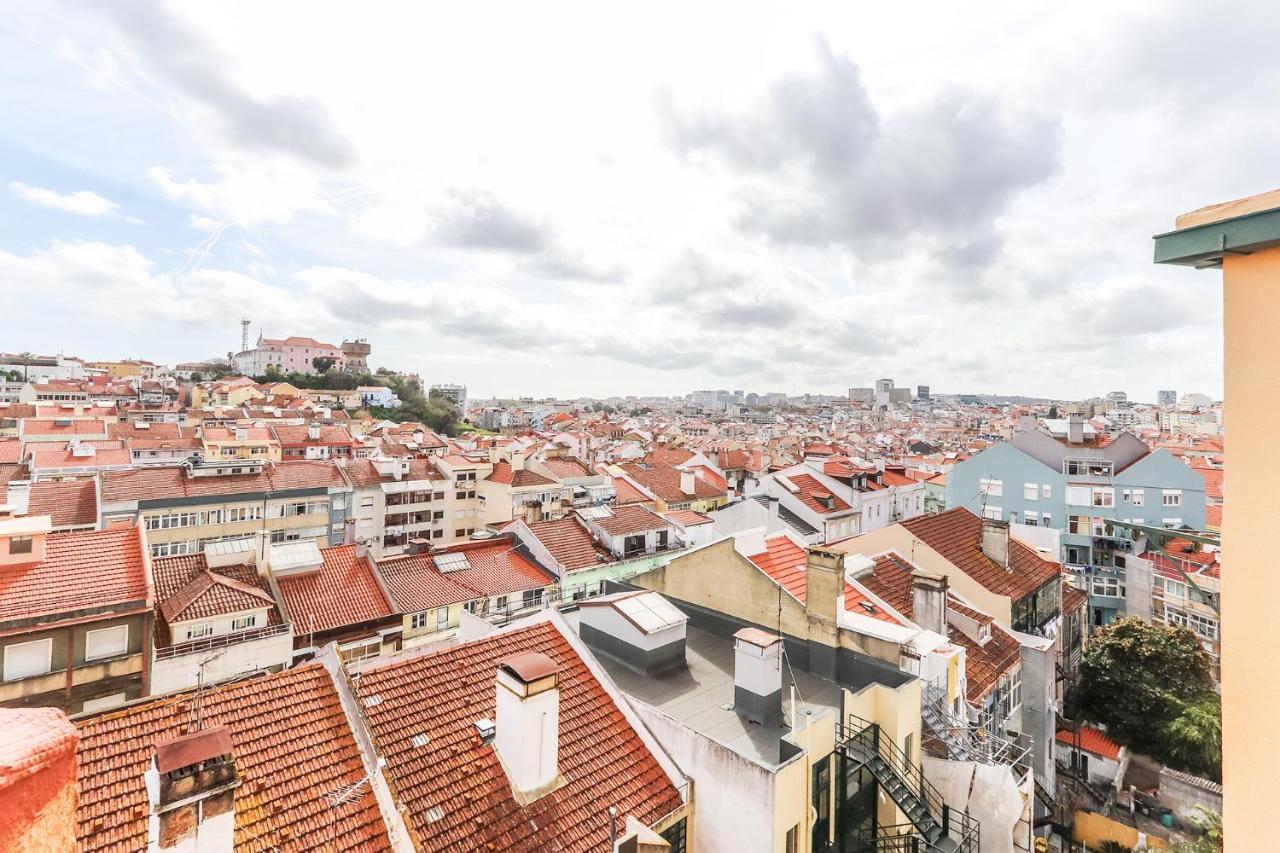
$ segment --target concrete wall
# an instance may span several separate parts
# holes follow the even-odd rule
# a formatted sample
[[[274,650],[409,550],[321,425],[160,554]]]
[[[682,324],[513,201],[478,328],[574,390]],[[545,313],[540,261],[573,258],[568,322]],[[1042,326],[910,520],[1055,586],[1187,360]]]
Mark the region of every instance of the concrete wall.
[[[205,664],[204,674],[206,683],[213,683],[246,673],[274,667],[285,668],[293,662],[293,635],[290,630],[278,634],[251,641],[231,644],[223,647],[223,653]],[[163,694],[196,686],[201,661],[211,658],[208,649],[191,654],[153,660],[151,668],[151,694]]]
[[[1181,773],[1172,772],[1167,768],[1162,768],[1159,778],[1159,803],[1172,809],[1179,821],[1186,824],[1199,816],[1197,805],[1217,814],[1222,814],[1223,806],[1223,794],[1220,786],[1210,781]]]
[[[775,803],[774,774],[764,767],[749,761],[732,750],[701,735],[652,707],[635,699],[629,699],[631,705],[653,735],[685,774],[696,781],[696,794],[694,798],[694,822],[697,827],[697,850],[701,853],[770,853],[783,849],[774,845],[775,833],[774,809],[764,806]]]

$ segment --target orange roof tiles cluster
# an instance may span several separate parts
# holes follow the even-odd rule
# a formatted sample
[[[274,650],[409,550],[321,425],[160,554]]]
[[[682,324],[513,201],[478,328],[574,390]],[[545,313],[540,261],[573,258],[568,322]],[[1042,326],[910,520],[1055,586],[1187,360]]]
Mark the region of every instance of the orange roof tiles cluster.
[[[366,786],[341,808],[335,809],[324,794],[354,786],[365,777],[364,766],[332,680],[321,664],[312,663],[271,675],[205,689],[200,712],[206,725],[228,727],[241,786],[235,792],[235,849],[311,851],[333,843],[350,850],[386,851],[391,849],[374,793]],[[155,743],[186,733],[193,715],[192,693],[152,700],[132,707],[79,721],[81,740],[79,748],[77,836],[84,853],[146,850],[150,807],[144,776],[155,755]]]
[[[918,516],[899,523],[909,532],[990,592],[1016,599],[1033,592],[1061,575],[1061,565],[1041,557],[1034,549],[1011,537],[1009,541],[1010,569],[1000,566],[982,551],[981,545],[983,521],[965,507],[958,507],[939,514]]]
[[[90,478],[74,480],[44,480],[31,483],[27,494],[27,516],[50,515],[53,528],[95,525],[98,519],[97,493],[95,481]]]
[[[1057,742],[1074,748],[1079,742],[1079,749],[1113,760],[1118,760],[1121,747],[1104,732],[1096,728],[1086,725],[1081,725],[1078,734],[1067,729],[1058,729],[1056,736]]]
[[[504,538],[499,540],[467,543],[434,552],[386,558],[377,563],[377,567],[398,606],[406,612],[428,609],[477,599],[511,594],[550,586],[554,581],[514,548],[511,540]],[[445,554],[464,554],[467,559],[466,567],[442,573],[435,559]]]
[[[653,530],[660,530],[667,527],[667,521],[656,513],[640,505],[614,506],[611,515],[595,519],[596,523],[609,534],[614,536],[627,535]]]
[[[325,631],[374,621],[392,616],[395,612],[374,575],[368,560],[357,555],[355,544],[320,549],[323,561],[319,571],[298,575],[277,577],[277,583],[287,611],[298,635],[314,631]]]
[[[787,479],[798,488],[794,495],[807,507],[820,515],[843,512],[851,509],[849,504],[809,474],[787,475]]]
[[[41,562],[0,567],[0,621],[23,620],[52,621],[52,617],[89,609],[97,610],[115,605],[136,604],[149,607],[151,584],[147,571],[141,529],[134,527],[120,527],[101,531],[79,531],[47,534],[45,556]]]
[[[533,534],[557,562],[567,570],[572,570],[597,566],[614,560],[612,555],[598,544],[592,535],[571,515],[567,515],[558,520],[538,522],[527,525]]]
[[[428,653],[363,667],[360,675],[362,696],[379,695],[380,702],[363,713],[387,763],[386,771],[406,808],[405,817],[424,851],[454,851],[461,849],[595,851],[607,846],[610,825],[599,817],[605,802],[649,825],[681,804],[680,794],[653,754],[571,644],[550,621]],[[495,678],[498,662],[524,652],[537,652],[552,659],[558,671],[560,715],[558,768],[565,784],[522,808],[514,799],[510,783],[493,746],[482,741],[473,724],[482,717],[495,718]],[[426,735],[426,744],[415,747],[416,735]]]

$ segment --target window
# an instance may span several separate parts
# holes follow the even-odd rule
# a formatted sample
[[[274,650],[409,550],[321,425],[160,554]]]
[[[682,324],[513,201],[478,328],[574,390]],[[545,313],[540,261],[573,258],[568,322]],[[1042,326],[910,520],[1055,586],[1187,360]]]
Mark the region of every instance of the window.
[[[361,508],[372,508],[374,503],[374,497],[362,497],[360,504]]]
[[[1187,585],[1182,582],[1167,578],[1156,578],[1157,587],[1163,586],[1166,596],[1178,598],[1186,598],[1187,594]]]
[[[1096,507],[1114,507],[1114,490],[1110,488],[1099,488],[1095,487],[1092,491],[1092,505]]]
[[[501,609],[505,609],[507,605],[507,596],[498,596],[495,600],[495,604],[494,606],[495,610]]]
[[[1113,472],[1113,465],[1112,461],[1096,460],[1075,460],[1069,459],[1064,461],[1064,473],[1070,476],[1111,477]]]
[[[336,511],[346,509],[346,497],[342,495],[337,495],[332,500],[332,509]]]
[[[4,669],[3,676],[5,681],[11,681],[49,673],[51,669],[52,637],[40,640],[13,644],[4,647]]]
[[[1002,508],[997,506],[983,506],[983,517],[988,519],[997,520],[1002,520]]]
[[[1114,577],[1102,577],[1100,576],[1093,579],[1092,590],[1093,595],[1100,596],[1120,598],[1124,598],[1126,593],[1125,587],[1121,579]]]
[[[436,626],[437,630],[442,630],[448,627],[449,621],[449,609],[446,607],[442,607],[436,609]]]
[[[522,606],[525,608],[537,607],[541,602],[541,590],[535,589],[523,591]]]
[[[1041,484],[1041,497],[1044,499],[1050,499],[1052,496],[1052,486],[1049,484]]]
[[[1070,515],[1068,518],[1068,532],[1072,534],[1081,535],[1091,535],[1091,521],[1089,516],[1081,515]]]
[[[687,819],[683,818],[661,833],[661,837],[669,844],[669,853],[688,853],[687,842]]]
[[[232,626],[232,630],[245,630],[256,626],[257,615],[250,615],[233,619]]]
[[[1003,490],[1003,481],[999,479],[981,478],[979,484],[981,493],[988,496],[1002,496]]]
[[[1163,490],[1162,495],[1162,506],[1169,507],[1178,507],[1182,505],[1182,490]]]
[[[1039,485],[1035,483],[1024,483],[1024,500],[1034,501],[1038,499],[1039,495]]]
[[[799,829],[798,825],[794,825],[787,831],[785,843],[785,853],[798,853],[798,835]]]
[[[426,611],[412,614],[411,619],[411,629],[416,630],[422,630],[427,628],[428,624],[428,614]]]
[[[1162,519],[1162,526],[1167,529],[1176,529],[1182,526],[1182,518],[1178,517],[1167,517]]]
[[[14,536],[9,539],[9,554],[31,554],[33,551],[33,537],[29,536]]]
[[[187,639],[194,639],[211,635],[215,632],[212,623],[205,623],[191,626],[186,630]]]
[[[1046,512],[1041,514],[1041,526],[1046,527],[1051,527],[1051,514]]]
[[[1036,511],[1024,511],[1024,523],[1030,526],[1039,526],[1040,513]]]
[[[1125,489],[1122,496],[1124,501],[1134,506],[1143,506],[1145,499],[1144,489]]]
[[[1066,489],[1066,503],[1071,506],[1090,506],[1092,503],[1092,490],[1087,486],[1079,486],[1069,485]]]
[[[119,625],[112,627],[94,630],[90,630],[86,633],[85,660],[91,660],[118,656],[125,654],[128,650],[128,625]]]

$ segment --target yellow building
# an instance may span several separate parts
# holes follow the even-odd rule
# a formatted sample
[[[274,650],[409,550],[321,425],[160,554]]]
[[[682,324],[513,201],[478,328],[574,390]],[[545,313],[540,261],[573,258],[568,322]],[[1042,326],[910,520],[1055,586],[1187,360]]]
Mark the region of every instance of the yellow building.
[[[139,377],[144,378],[152,378],[157,370],[157,365],[148,361],[127,359],[119,361],[99,361],[86,363],[86,368],[104,371],[112,377],[123,379]]]
[[[1232,497],[1222,510],[1222,563],[1228,567],[1221,578],[1224,832],[1233,849],[1269,849],[1276,835],[1269,793],[1280,756],[1280,732],[1265,724],[1273,712],[1275,660],[1268,643],[1257,638],[1274,617],[1274,604],[1280,594],[1280,574],[1274,571],[1274,532],[1280,501],[1270,481],[1277,454],[1275,427],[1280,408],[1280,337],[1276,334],[1280,314],[1280,190],[1208,207],[1178,217],[1173,231],[1155,237],[1155,262],[1222,270],[1224,330],[1224,424],[1229,430],[1231,449],[1226,473]],[[1171,288],[1168,299],[1183,299],[1183,294]]]
[[[245,376],[237,378],[195,385],[191,390],[191,406],[197,408],[213,406],[242,406],[251,401],[265,399],[266,394]]]
[[[206,427],[201,429],[201,438],[205,462],[223,462],[239,460],[252,460],[280,462],[282,458],[281,445],[268,427],[245,426],[227,427]]]

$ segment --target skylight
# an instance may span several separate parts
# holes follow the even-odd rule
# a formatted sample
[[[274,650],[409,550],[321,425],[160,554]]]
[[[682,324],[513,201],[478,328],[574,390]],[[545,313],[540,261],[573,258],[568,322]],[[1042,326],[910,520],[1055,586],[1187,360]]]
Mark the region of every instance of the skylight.
[[[438,569],[443,573],[447,573],[472,568],[467,555],[463,553],[448,553],[435,556],[434,561]]]

